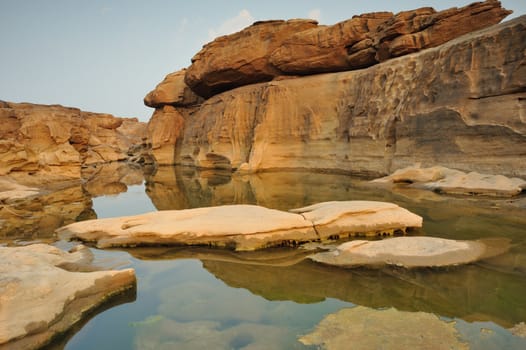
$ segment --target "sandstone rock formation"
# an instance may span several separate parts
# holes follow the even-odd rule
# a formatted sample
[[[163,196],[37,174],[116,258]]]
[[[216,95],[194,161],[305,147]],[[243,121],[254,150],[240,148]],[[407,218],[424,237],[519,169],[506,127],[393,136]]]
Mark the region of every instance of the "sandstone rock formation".
[[[424,167],[439,165],[460,170],[509,176],[526,176],[526,121],[525,117],[526,85],[526,15],[483,30],[466,35],[433,48],[387,61],[363,70],[307,76],[245,86],[213,96],[197,107],[188,108],[168,106],[156,110],[154,119],[168,118],[172,124],[150,123],[150,134],[173,134],[161,138],[167,155],[161,158],[177,164],[206,168],[239,169],[245,171],[300,168],[360,174],[387,175],[398,169],[419,163]]]
[[[134,270],[80,272],[94,269],[89,265],[93,257],[88,248],[79,245],[69,253],[45,244],[36,244],[31,246],[11,248],[0,247],[0,288],[1,292],[0,297],[1,304],[0,313],[0,349],[38,349],[82,320],[90,312],[113,296],[134,288],[136,283]]]
[[[135,216],[84,221],[68,225],[56,231],[62,239],[77,239],[87,242],[96,242],[98,247],[155,245],[199,245],[223,247],[239,250],[253,250],[276,246],[294,246],[298,244],[312,241],[336,239],[354,235],[383,234],[396,232],[404,232],[408,228],[421,227],[422,219],[418,216],[393,204],[378,202],[327,202],[296,210],[297,214],[251,205],[230,205],[190,209],[153,212]]]
[[[130,157],[129,151],[138,145],[146,146],[147,140],[146,125],[131,118],[116,118],[111,115],[85,112],[75,108],[63,107],[59,105],[40,105],[25,103],[13,103],[0,101],[0,176],[15,172],[48,173],[68,177],[79,178],[81,166],[98,163],[125,160]]]
[[[222,36],[207,44],[192,59],[192,64],[186,72],[185,79],[187,85],[200,96],[207,98],[220,92],[240,86],[264,81],[268,81],[281,74],[269,61],[269,56],[288,38],[297,32],[316,27],[318,22],[311,20],[274,20],[257,22],[241,31],[227,36]]]
[[[401,183],[410,184],[410,187],[423,188],[442,193],[497,196],[515,196],[526,190],[526,181],[518,178],[509,178],[499,175],[480,174],[475,172],[465,173],[461,171],[438,166],[427,168],[411,167],[400,169],[388,176],[378,179],[372,181],[372,183],[381,184],[394,184]]]
[[[330,237],[335,239],[346,238],[353,236],[365,236],[392,235],[395,233],[406,233],[406,228],[422,227],[422,218],[395,204],[390,203],[367,201],[335,201],[315,204],[307,207],[291,210],[291,212],[300,214],[306,219],[312,222],[317,232],[321,239],[326,239]]]
[[[144,99],[144,105],[155,108],[167,105],[178,106],[190,106],[201,103],[203,99],[195,94],[186,84],[184,80],[186,69],[184,69],[167,75],[163,81],[157,85],[155,89],[148,93]]]
[[[313,260],[321,263],[345,267],[395,265],[409,268],[420,267],[437,267],[466,264],[491,256],[502,254],[509,249],[509,241],[505,240],[492,241],[494,247],[490,247],[482,241],[462,241],[431,237],[397,237],[378,241],[355,240],[341,244],[334,251],[319,253],[309,257]]]
[[[436,315],[423,312],[409,312],[399,311],[393,308],[378,310],[368,308],[361,306],[343,309],[327,316],[320,322],[312,333],[303,336],[298,340],[306,345],[316,345],[328,350],[348,348],[351,344],[353,349],[420,349],[470,349],[469,345],[460,340],[460,334],[455,327],[455,323],[442,320]]]
[[[223,91],[244,85],[267,81],[284,74],[297,74],[306,75],[324,72],[332,72],[356,69],[370,66],[393,57],[397,57],[431,47],[435,47],[459,36],[498,23],[511,12],[502,8],[500,2],[491,0],[472,4],[461,8],[455,8],[438,12],[431,8],[425,8],[393,14],[388,12],[364,14],[331,26],[317,26],[316,21],[306,20],[274,21],[257,22],[237,33],[221,37],[204,46],[202,50],[192,58],[192,64],[186,73],[185,80],[193,91],[206,98]]]

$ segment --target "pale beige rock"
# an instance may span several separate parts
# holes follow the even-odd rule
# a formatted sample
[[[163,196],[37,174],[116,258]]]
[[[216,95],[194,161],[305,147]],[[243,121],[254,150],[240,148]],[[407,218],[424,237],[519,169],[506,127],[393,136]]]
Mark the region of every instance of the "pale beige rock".
[[[395,265],[409,268],[420,267],[437,267],[466,264],[485,258],[489,255],[498,255],[509,249],[509,242],[498,244],[499,248],[495,250],[487,248],[486,244],[481,241],[463,241],[446,239],[434,237],[397,237],[378,241],[357,240],[344,243],[338,246],[334,251],[319,253],[310,257],[312,260],[326,264],[345,267],[364,266],[374,266]]]
[[[167,75],[163,81],[156,86],[156,88],[147,94],[144,99],[144,105],[155,108],[160,108],[165,105],[184,106],[194,105],[202,102],[204,100],[195,94],[186,84],[184,80],[186,69],[184,69]]]
[[[435,315],[428,313],[399,311],[393,308],[382,310],[377,310],[358,306],[353,308],[343,309],[327,316],[320,322],[312,333],[303,336],[298,340],[306,345],[316,345],[328,350],[335,349],[401,349],[469,349],[469,345],[460,340],[460,335],[455,328],[455,323],[441,320]]]
[[[33,196],[40,192],[38,188],[30,187],[20,184],[6,177],[3,178],[0,178],[0,201],[4,201],[9,199],[13,200],[17,199],[21,199]]]
[[[526,323],[524,322],[520,322],[510,329],[510,332],[515,335],[521,337],[526,338]]]
[[[514,196],[519,194],[526,189],[526,180],[518,178],[510,178],[500,175],[480,174],[476,172],[465,173],[461,171],[438,166],[428,168],[410,167],[397,170],[391,175],[371,181],[374,183],[386,183],[390,184],[403,183],[410,183],[412,187],[423,188],[441,193],[498,196]]]
[[[179,245],[204,245],[235,248],[237,250],[251,250],[296,242],[300,243],[316,240],[317,236],[310,222],[299,215],[252,205],[228,205],[224,206],[199,208],[182,210],[172,210],[153,212],[135,216],[85,221],[71,224],[57,230],[60,237],[69,239],[73,238],[88,242],[96,242],[98,247],[172,244]]]
[[[292,212],[300,214],[307,220],[312,222],[321,239],[334,238],[345,238],[353,236],[364,236],[391,235],[395,233],[405,233],[408,228],[421,228],[423,218],[413,213],[392,203],[369,201],[335,201],[333,202],[325,202],[302,208],[290,210]]]
[[[439,165],[460,170],[516,177],[526,177],[526,120],[524,116],[526,76],[526,15],[487,29],[466,35],[436,47],[357,71],[317,75],[244,86],[209,98],[185,120],[184,128],[177,139],[174,163],[202,167],[230,168],[256,172],[277,169],[312,169],[363,174],[387,175],[398,169],[420,163],[424,167]],[[181,114],[185,108],[176,108]]]
[[[318,240],[326,240],[358,234],[381,234],[405,231],[409,227],[420,227],[422,221],[420,217],[393,204],[380,202],[342,202],[321,203],[307,208],[296,209],[297,214],[251,205],[229,205],[180,210],[168,210],[127,217],[92,220],[70,224],[57,230],[60,237],[66,239],[77,239],[87,242],[96,242],[99,247],[173,244],[171,245],[203,245],[235,248],[237,250],[254,250],[273,246],[292,245]]]
[[[115,271],[73,272],[90,269],[89,264],[93,257],[88,248],[78,245],[70,254],[56,248],[42,243],[28,246],[12,248],[0,247],[0,349],[37,349],[48,343],[56,335],[66,331],[85,316],[87,312],[100,305],[110,297],[136,286],[134,269]]]

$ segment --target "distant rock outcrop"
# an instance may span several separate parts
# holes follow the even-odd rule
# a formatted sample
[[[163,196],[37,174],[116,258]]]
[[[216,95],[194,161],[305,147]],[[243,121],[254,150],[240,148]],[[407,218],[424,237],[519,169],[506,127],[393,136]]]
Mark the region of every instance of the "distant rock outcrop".
[[[80,178],[81,166],[100,163],[125,160],[135,157],[142,149],[147,147],[147,137],[146,124],[140,122],[134,118],[118,118],[108,114],[84,112],[76,108],[65,107],[58,105],[41,105],[26,103],[15,103],[0,101],[0,175],[19,172],[29,173],[46,172],[67,177]]]
[[[264,28],[287,26],[287,22],[258,24],[235,34],[217,39],[202,50],[186,73],[186,82],[197,93],[206,96],[225,90],[200,104],[189,107],[166,105],[157,107],[149,126],[150,135],[158,135],[153,142],[162,151],[158,163],[253,172],[277,169],[310,169],[358,174],[387,175],[398,169],[420,163],[422,167],[439,165],[464,171],[526,177],[526,16],[446,41],[469,31],[498,22],[509,12],[501,8],[499,1],[487,1],[462,8],[436,12],[427,8],[391,15],[383,13],[360,16],[330,27],[323,27],[307,21],[291,22],[309,28],[282,36],[280,47],[306,52],[303,58],[324,57],[327,47],[335,44],[330,40],[341,40],[349,45],[349,32],[340,33],[340,29],[357,27],[367,32],[365,40],[358,35],[352,50],[370,41],[374,51],[370,57],[383,62],[365,69],[287,78],[265,73],[264,78],[252,79],[236,71],[237,63],[222,61],[231,44],[239,48],[250,42],[253,47],[265,46]],[[321,59],[312,63],[313,71],[290,71],[301,75],[327,71]],[[236,50],[235,58],[244,69],[256,61]],[[246,77],[239,84],[218,74],[227,70],[232,77]],[[385,61],[386,58],[403,55],[430,46],[435,47]],[[311,42],[297,48],[293,45],[294,39],[299,43]],[[257,59],[267,70],[269,61]],[[270,55],[277,62],[278,49],[273,49],[274,56]],[[213,68],[221,60],[221,68]]]

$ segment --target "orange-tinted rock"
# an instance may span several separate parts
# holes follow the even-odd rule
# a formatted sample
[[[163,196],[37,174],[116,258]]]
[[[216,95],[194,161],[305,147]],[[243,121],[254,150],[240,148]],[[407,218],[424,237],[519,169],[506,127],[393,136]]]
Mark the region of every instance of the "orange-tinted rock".
[[[128,149],[133,145],[146,143],[146,125],[131,118],[125,119],[106,114],[84,112],[76,108],[65,107],[58,105],[39,105],[35,104],[2,102],[0,106],[0,175],[4,175],[14,171],[29,172],[46,171],[68,177],[80,178],[80,165],[128,159]]]
[[[268,81],[281,74],[269,61],[270,54],[276,49],[287,39],[297,32],[316,27],[318,22],[311,20],[293,20],[285,21],[271,21],[257,22],[239,32],[229,35],[219,37],[206,45],[192,59],[192,64],[186,72],[185,80],[189,87],[200,96],[209,97],[218,93],[240,86],[264,81]]]
[[[218,38],[204,46],[202,50],[193,57],[192,64],[186,72],[185,81],[194,92],[203,97],[208,98],[221,92],[245,85],[268,81],[282,75],[305,75],[352,70],[367,67],[389,59],[439,45],[460,36],[498,23],[511,12],[501,7],[500,1],[489,0],[458,8],[453,8],[438,12],[428,7],[394,14],[387,12],[365,14],[330,26],[317,26],[316,22],[311,20],[298,20],[257,22],[239,32]],[[147,96],[148,100],[154,107],[159,107],[153,100]]]
[[[313,169],[359,173],[387,174],[419,162],[424,167],[439,165],[464,171],[526,177],[526,120],[524,116],[526,96],[526,15],[508,22],[479,31],[428,50],[391,60],[366,69],[296,78],[249,85],[221,93],[207,100],[185,121],[184,130],[174,146],[175,163],[199,167],[230,168],[253,171],[289,168]],[[182,114],[185,109],[177,108]]]
[[[394,15],[389,12],[379,12],[356,16],[351,19],[329,26],[321,26],[300,32],[287,39],[283,44],[272,53],[269,59],[272,64],[280,70],[289,74],[308,74],[340,71],[349,69],[347,48],[367,38],[368,33],[375,30],[379,26]]]
[[[149,107],[158,108],[164,105],[183,106],[195,105],[202,102],[202,98],[196,95],[186,84],[184,80],[186,71],[186,69],[184,69],[167,75],[163,81],[157,85],[155,89],[148,93],[144,99],[144,104]]]
[[[424,8],[413,11],[401,12],[378,28],[377,32],[372,35],[377,53],[376,57],[380,62],[392,57],[396,57],[415,52],[427,48],[437,46],[457,37],[498,23],[512,12],[501,7],[500,1],[477,2],[461,8],[453,8],[436,13],[432,8]]]
[[[156,163],[161,165],[166,164],[173,164],[175,159],[175,154],[176,148],[174,147],[180,139],[180,136],[186,122],[180,112],[173,107],[168,105],[155,110],[148,124],[148,132],[151,143],[151,153]]]

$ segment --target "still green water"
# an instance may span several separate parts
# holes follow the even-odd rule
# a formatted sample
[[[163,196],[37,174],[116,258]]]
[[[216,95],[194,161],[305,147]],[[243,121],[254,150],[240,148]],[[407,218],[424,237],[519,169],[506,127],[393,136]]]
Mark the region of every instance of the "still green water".
[[[388,268],[380,270],[358,269],[349,270],[319,265],[304,259],[305,251],[289,249],[274,249],[264,252],[245,253],[193,248],[140,248],[124,250],[94,250],[98,265],[110,268],[135,268],[138,280],[136,295],[126,295],[115,301],[114,306],[98,313],[51,348],[82,349],[297,349],[309,348],[298,341],[300,336],[310,333],[323,318],[342,309],[359,305],[374,309],[394,308],[401,311],[431,313],[446,321],[454,321],[458,336],[473,349],[526,349],[526,339],[513,335],[508,329],[526,320],[526,219],[525,198],[502,200],[468,197],[447,197],[424,191],[401,189],[393,191],[366,186],[364,180],[341,175],[300,172],[281,172],[242,176],[233,176],[227,173],[205,172],[167,167],[158,169],[155,174],[145,176],[144,184],[129,186],[127,191],[116,195],[94,197],[92,207],[98,218],[136,214],[153,210],[179,209],[237,203],[250,203],[284,210],[330,200],[377,200],[394,202],[424,217],[424,228],[416,234],[458,239],[475,239],[505,236],[512,241],[512,249],[502,256],[474,264],[444,269],[425,269],[411,270]],[[73,244],[60,241],[53,244],[65,248]],[[412,329],[400,329],[400,334],[412,335]],[[438,348],[437,344],[428,344],[430,349]]]

